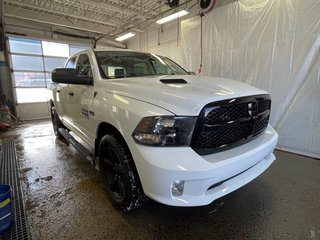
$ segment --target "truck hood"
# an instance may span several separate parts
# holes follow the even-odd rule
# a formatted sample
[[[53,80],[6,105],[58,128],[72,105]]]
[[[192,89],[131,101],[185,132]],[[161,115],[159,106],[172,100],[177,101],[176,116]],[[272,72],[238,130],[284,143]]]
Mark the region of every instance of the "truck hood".
[[[147,102],[165,109],[176,115],[193,116],[197,116],[205,105],[211,102],[253,95],[264,94],[268,94],[267,92],[241,82],[223,78],[189,75],[166,75],[164,76],[152,76],[129,78],[125,78],[106,81],[105,91],[114,94]],[[182,79],[186,81],[186,83],[182,83]]]

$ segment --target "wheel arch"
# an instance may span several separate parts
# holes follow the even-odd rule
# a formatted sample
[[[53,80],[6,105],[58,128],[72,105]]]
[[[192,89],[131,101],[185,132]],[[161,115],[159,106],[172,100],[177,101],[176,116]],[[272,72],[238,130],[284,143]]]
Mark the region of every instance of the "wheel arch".
[[[98,125],[97,129],[95,141],[95,157],[97,157],[98,156],[99,146],[101,140],[104,135],[109,134],[115,135],[120,142],[127,148],[131,156],[132,156],[131,152],[123,136],[117,128],[110,124],[106,122],[102,122]]]

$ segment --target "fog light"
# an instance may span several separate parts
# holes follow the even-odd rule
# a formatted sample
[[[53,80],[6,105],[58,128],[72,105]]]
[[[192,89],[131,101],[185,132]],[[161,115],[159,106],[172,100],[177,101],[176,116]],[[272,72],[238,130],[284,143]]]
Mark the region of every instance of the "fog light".
[[[181,196],[183,194],[184,186],[185,181],[183,180],[178,180],[174,181],[171,187],[172,195],[175,196]]]

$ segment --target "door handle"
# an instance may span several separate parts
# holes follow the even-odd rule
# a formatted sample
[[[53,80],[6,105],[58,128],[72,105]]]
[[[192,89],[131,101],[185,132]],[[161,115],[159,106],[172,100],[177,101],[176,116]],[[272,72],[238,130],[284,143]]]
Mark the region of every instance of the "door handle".
[[[74,93],[73,92],[69,92],[68,95],[70,96],[74,96]]]

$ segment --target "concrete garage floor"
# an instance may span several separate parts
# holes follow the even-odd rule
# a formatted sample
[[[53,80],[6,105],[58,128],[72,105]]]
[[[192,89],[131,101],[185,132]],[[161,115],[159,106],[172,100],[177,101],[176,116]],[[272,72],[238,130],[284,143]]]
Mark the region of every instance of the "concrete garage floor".
[[[190,208],[180,208],[165,206],[152,201],[143,207],[128,214],[123,213],[114,208],[102,186],[101,180],[98,172],[70,146],[54,137],[50,121],[27,122],[15,130],[9,131],[0,135],[3,141],[15,141],[26,202],[26,209],[30,228],[33,239],[185,239],[313,239],[320,239],[320,161],[279,151],[276,151],[277,161],[261,176],[246,186],[213,203],[209,206]]]

